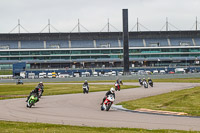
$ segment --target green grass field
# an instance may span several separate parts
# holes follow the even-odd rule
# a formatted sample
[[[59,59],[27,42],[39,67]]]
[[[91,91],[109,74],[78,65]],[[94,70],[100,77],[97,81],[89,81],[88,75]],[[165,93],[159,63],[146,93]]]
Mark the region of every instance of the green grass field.
[[[37,84],[33,83],[27,83],[23,85],[8,84],[4,85],[0,85],[0,99],[17,98],[21,97],[25,97],[29,94],[32,89],[34,89]],[[67,94],[78,93],[82,93],[82,84],[46,84],[44,88],[44,95],[52,95]],[[107,91],[112,87],[114,87],[114,85],[97,85],[91,84],[90,87],[90,92],[103,91]],[[121,88],[122,89],[134,88],[138,86],[126,85],[122,85]]]
[[[182,90],[178,91],[173,91],[169,93],[144,98],[135,100],[127,101],[119,103],[121,105],[123,105],[123,107],[133,110],[137,109],[142,108],[157,110],[171,111],[178,112],[184,112],[191,116],[200,116],[200,87],[194,87],[196,88]]]
[[[195,131],[190,131],[172,130],[148,130],[144,129],[128,128],[111,128],[97,127],[93,127],[75,126],[61,125],[51,124],[33,123],[16,122],[4,121],[0,121],[0,132],[5,133],[106,133],[104,132],[113,133],[199,133]]]

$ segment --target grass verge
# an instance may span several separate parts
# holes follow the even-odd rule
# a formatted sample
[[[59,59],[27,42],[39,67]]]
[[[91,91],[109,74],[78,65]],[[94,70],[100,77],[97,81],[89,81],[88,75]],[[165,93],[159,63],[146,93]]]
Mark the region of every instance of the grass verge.
[[[31,84],[17,85],[12,84],[10,85],[0,85],[0,99],[16,98],[23,97],[27,97],[25,96],[29,95],[30,91],[35,88],[36,84],[30,83]],[[67,94],[78,93],[82,93],[82,84],[46,84],[44,90],[44,95],[52,95]],[[114,87],[114,85],[97,85],[91,84],[90,87],[90,92],[105,91],[109,90],[112,87]],[[139,86],[126,85],[122,85],[121,88],[122,89],[135,88]]]
[[[196,131],[191,131],[173,130],[149,130],[145,129],[129,128],[111,128],[97,127],[93,127],[75,126],[62,125],[52,124],[34,123],[15,122],[7,121],[0,121],[0,131],[4,133],[34,133],[32,132],[41,133],[80,133],[102,133],[106,132],[113,133],[151,133],[199,133]]]
[[[200,87],[193,87],[195,88],[177,91],[173,91],[169,93],[161,94],[162,95],[153,96],[135,100],[127,101],[119,103],[117,103],[124,106],[122,107],[133,110],[137,109],[142,108],[157,110],[170,111],[179,112],[183,112],[188,113],[189,116],[200,116]]]

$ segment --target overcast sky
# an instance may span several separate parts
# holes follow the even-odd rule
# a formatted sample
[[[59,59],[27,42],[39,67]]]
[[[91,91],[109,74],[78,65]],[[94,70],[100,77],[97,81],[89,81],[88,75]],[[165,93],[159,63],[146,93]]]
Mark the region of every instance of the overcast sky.
[[[45,27],[48,23],[48,19],[50,19],[50,24],[54,27],[60,32],[71,32],[73,28],[77,25],[79,19],[81,25],[85,27],[88,31],[93,32],[98,32],[102,30],[109,21],[112,26],[110,26],[110,31],[122,31],[122,9],[128,9],[129,17],[129,31],[133,28],[137,21],[137,17],[139,19],[139,23],[148,29],[152,31],[160,31],[165,24],[167,16],[170,24],[174,25],[177,28],[181,30],[191,30],[195,22],[196,17],[198,17],[200,23],[200,0],[0,0],[0,33],[9,33],[18,23],[18,19],[20,19],[20,24],[28,31],[32,33],[41,32]],[[141,25],[139,30],[146,31]],[[173,26],[170,26],[170,30],[176,30]],[[80,27],[82,32],[87,31],[82,27]],[[12,33],[19,32],[16,28]],[[52,28],[51,29],[52,33],[57,31]],[[21,27],[21,32],[26,32]],[[77,27],[74,31],[75,32],[79,31]],[[46,32],[49,30],[46,29],[42,32]],[[103,31],[107,31],[106,27]],[[136,31],[136,27],[132,30]],[[111,27],[114,26],[115,28]]]

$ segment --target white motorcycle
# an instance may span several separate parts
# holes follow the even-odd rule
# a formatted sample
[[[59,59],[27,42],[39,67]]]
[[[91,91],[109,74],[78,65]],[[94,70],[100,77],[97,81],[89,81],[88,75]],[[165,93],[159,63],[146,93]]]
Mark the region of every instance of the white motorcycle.
[[[148,88],[148,83],[145,81],[143,81],[144,88]]]
[[[84,95],[86,92],[88,95],[89,90],[87,85],[83,84],[83,91]]]
[[[104,101],[102,106],[101,107],[102,112],[104,110],[109,111],[110,108],[115,100],[114,96],[111,94],[112,95],[108,95],[108,96],[105,101]]]

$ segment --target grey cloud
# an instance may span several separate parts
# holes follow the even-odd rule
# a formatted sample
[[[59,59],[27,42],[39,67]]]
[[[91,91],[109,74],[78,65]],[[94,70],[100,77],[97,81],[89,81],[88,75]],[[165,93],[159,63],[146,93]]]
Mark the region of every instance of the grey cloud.
[[[0,7],[1,11],[0,16],[1,19],[0,24],[0,33],[6,33],[8,32],[17,25],[17,19],[20,18],[22,26],[31,32],[40,32],[47,23],[48,19],[51,19],[51,24],[55,27],[62,32],[67,32],[71,31],[73,27],[77,24],[77,20],[80,19],[81,24],[85,27],[90,31],[100,31],[104,27],[107,22],[108,17],[110,19],[110,23],[118,29],[121,30],[122,28],[122,9],[125,8],[129,9],[129,28],[132,28],[136,22],[137,16],[141,23],[145,26],[152,30],[160,30],[164,24],[167,16],[170,22],[174,25],[183,29],[187,29],[189,30],[194,22],[196,17],[200,11],[200,0],[135,0],[103,0],[99,1],[91,0],[36,0],[0,0]]]

